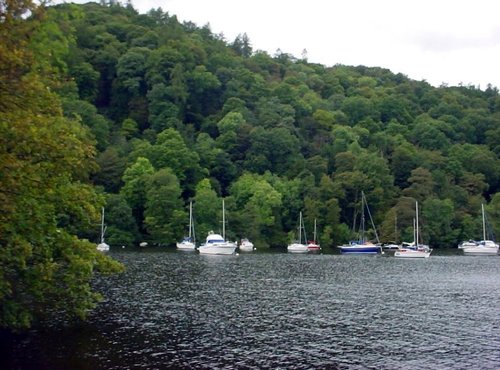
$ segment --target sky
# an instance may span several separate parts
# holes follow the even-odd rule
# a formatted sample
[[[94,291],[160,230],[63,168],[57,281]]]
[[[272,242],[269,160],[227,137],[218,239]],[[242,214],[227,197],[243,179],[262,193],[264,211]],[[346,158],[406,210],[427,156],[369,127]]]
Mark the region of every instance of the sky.
[[[176,15],[180,22],[189,21],[201,27],[209,23],[212,33],[223,34],[227,42],[232,42],[238,34],[246,33],[254,51],[262,50],[274,55],[278,49],[300,59],[306,49],[308,62],[331,66],[337,64],[388,68],[394,73],[401,73],[415,80],[424,80],[435,86],[446,84],[450,86],[471,85],[484,89],[490,84],[500,88],[500,1],[494,0],[250,0],[131,0],[133,7],[141,13],[159,7],[170,15]]]

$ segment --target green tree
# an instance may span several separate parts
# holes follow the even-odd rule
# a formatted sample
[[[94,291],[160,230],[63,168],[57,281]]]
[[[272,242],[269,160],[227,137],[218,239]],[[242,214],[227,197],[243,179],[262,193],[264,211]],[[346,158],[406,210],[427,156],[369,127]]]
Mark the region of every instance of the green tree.
[[[150,176],[154,174],[155,170],[147,158],[139,157],[136,162],[126,169],[122,178],[124,184],[120,191],[133,211],[133,214],[136,220],[137,225],[139,225],[141,231],[143,231],[144,208],[145,210],[147,184]]]
[[[209,179],[202,179],[197,185],[195,191],[193,210],[197,233],[198,237],[204,238],[210,230],[218,231],[220,229],[218,213],[220,201],[210,183]]]
[[[456,245],[456,240],[460,231],[452,228],[455,216],[455,212],[452,201],[448,199],[441,200],[436,198],[428,198],[423,202],[422,209],[422,234],[429,245],[433,247],[439,247],[443,248],[448,247],[452,247]]]
[[[144,216],[146,229],[151,237],[153,242],[165,245],[170,245],[182,236],[183,225],[187,216],[183,208],[183,204],[181,196],[181,190],[178,179],[172,171],[168,168],[163,168],[148,178],[146,185],[146,200]]]
[[[139,240],[138,229],[137,225],[132,213],[132,209],[121,194],[106,194],[106,225],[107,223],[106,242],[112,246],[132,246]]]
[[[88,184],[89,175],[95,168],[93,143],[88,131],[77,121],[63,118],[60,101],[43,82],[48,80],[48,76],[38,77],[35,68],[35,63],[27,48],[33,30],[38,24],[39,9],[31,2],[1,1],[0,42],[0,202],[0,327],[17,330],[26,328],[45,319],[51,320],[53,316],[85,318],[101,299],[100,294],[94,291],[91,284],[94,274],[99,271],[104,273],[119,272],[123,267],[107,256],[98,252],[94,244],[78,239],[74,232],[88,227],[98,220],[96,208],[102,204],[102,200]],[[34,18],[27,22],[22,16],[30,11]]]
[[[239,231],[241,236],[245,236],[250,238],[257,244],[261,246],[268,246],[268,240],[273,228],[277,227],[275,215],[281,206],[281,194],[274,189],[267,181],[259,176],[250,174],[244,174],[231,186],[230,193],[234,199],[236,209],[240,217],[241,228]]]
[[[93,180],[96,185],[102,185],[107,192],[116,193],[118,192],[123,184],[121,179],[125,169],[125,159],[121,157],[119,151],[114,147],[109,147],[98,155],[96,161],[99,166],[99,170],[92,176]]]

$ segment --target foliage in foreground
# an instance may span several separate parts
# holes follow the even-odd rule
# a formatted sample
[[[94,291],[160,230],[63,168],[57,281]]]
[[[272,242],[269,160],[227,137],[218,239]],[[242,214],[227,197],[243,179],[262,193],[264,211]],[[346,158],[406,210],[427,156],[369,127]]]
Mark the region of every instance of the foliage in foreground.
[[[27,328],[41,320],[48,319],[54,315],[84,318],[102,297],[91,289],[91,280],[96,272],[105,273],[120,272],[124,267],[97,251],[94,244],[76,237],[76,231],[94,224],[98,218],[97,208],[103,201],[88,181],[91,172],[95,170],[94,160],[95,148],[89,131],[76,120],[63,117],[58,96],[51,91],[50,79],[38,73],[37,68],[41,68],[28,50],[28,43],[43,14],[30,2],[5,2],[1,0],[0,8],[5,14],[0,21],[0,264],[0,326],[17,330]],[[34,20],[27,22],[20,17],[28,11],[32,12]]]

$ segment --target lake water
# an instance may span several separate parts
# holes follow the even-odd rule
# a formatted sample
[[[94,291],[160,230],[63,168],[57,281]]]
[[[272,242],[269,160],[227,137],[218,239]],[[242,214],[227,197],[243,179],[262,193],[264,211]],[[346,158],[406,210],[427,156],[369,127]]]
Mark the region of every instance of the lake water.
[[[127,265],[127,272],[119,276],[99,280],[96,285],[107,297],[88,322],[77,327],[47,329],[12,339],[2,347],[8,350],[5,367],[21,369],[121,369],[125,368],[166,369],[486,369],[500,368],[500,257],[466,257],[454,254],[439,255],[436,251],[429,259],[403,260],[387,256],[344,256],[333,254],[307,255],[280,253],[253,253],[234,256],[208,256],[195,253],[159,250],[110,251],[110,255]]]

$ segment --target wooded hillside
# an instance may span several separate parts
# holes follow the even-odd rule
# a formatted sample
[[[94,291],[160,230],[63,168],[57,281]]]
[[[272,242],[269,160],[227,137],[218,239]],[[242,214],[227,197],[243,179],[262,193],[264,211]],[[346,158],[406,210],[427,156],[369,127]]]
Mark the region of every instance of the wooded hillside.
[[[192,199],[199,240],[205,237],[207,231],[221,229],[221,199],[225,197],[229,238],[250,237],[258,247],[285,246],[296,230],[299,211],[303,210],[307,229],[312,234],[313,220],[317,219],[321,245],[333,246],[353,238],[352,228],[360,202],[360,192],[364,190],[382,240],[411,240],[415,200],[420,201],[423,240],[434,247],[454,247],[460,240],[481,237],[481,203],[485,203],[496,230],[500,232],[500,160],[500,99],[497,88],[490,86],[485,90],[470,86],[436,88],[424,81],[416,81],[382,68],[338,65],[329,68],[279,52],[272,56],[254,49],[245,34],[232,41],[192,23],[179,23],[175,16],[159,9],[141,15],[130,5],[113,4],[59,5],[48,9],[45,19],[30,42],[41,74],[50,69],[63,77],[53,89],[60,97],[65,117],[77,120],[89,128],[96,142],[98,167],[91,175],[91,181],[105,196],[109,244],[114,245],[136,245],[143,240],[170,246],[182,237],[187,225],[187,205]],[[97,240],[98,227],[75,229],[78,236]]]
[[[321,244],[332,246],[349,240],[363,189],[383,240],[394,240],[396,219],[399,239],[411,239],[414,200],[421,203],[424,240],[435,247],[455,246],[459,240],[480,237],[480,205],[484,201],[498,232],[500,211],[499,176],[500,98],[496,86],[483,91],[473,86],[435,88],[424,81],[415,81],[386,69],[337,65],[329,68],[279,52],[272,56],[254,49],[244,33],[232,42],[212,33],[209,26],[199,27],[191,23],[180,24],[175,16],[159,9],[140,15],[131,6],[86,4],[82,6],[62,5],[51,8],[33,46],[67,77],[58,90],[66,117],[77,117],[89,127],[97,142],[99,168],[91,178],[106,196],[110,243],[130,245],[144,239],[171,246],[186,230],[188,200],[193,200],[198,235],[204,237],[208,229],[220,229],[221,197],[226,199],[229,237],[251,237],[259,247],[286,245],[296,229],[299,211],[303,209],[307,228],[312,231],[313,219],[317,219]],[[80,235],[95,239],[95,230],[79,230]]]

